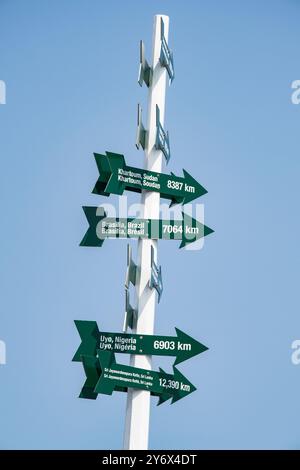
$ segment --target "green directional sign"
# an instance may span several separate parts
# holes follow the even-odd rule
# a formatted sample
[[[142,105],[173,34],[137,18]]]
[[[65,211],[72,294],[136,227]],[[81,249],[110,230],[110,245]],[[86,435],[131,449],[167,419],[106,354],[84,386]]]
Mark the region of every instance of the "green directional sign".
[[[174,356],[175,358],[174,366],[201,353],[209,349],[206,346],[197,341],[176,327],[176,336],[163,336],[104,332],[100,332],[96,321],[85,321],[75,320],[75,324],[81,338],[82,342],[74,356],[73,361],[82,362],[82,356],[95,356],[97,350],[118,353],[145,355]]]
[[[116,363],[115,357],[114,353],[107,351],[103,351],[97,350],[98,357],[100,364],[101,374],[93,392],[97,393],[111,395],[114,390],[119,390],[123,388],[134,388],[151,391],[149,392],[160,397],[159,404],[172,397],[172,404],[196,390],[195,386],[189,382],[187,378],[183,376],[175,366],[173,366],[173,374],[168,374],[161,369],[157,372]]]
[[[83,239],[80,244],[82,246],[101,247],[106,238],[136,238],[181,240],[180,248],[201,238],[213,232],[213,230],[186,214],[182,212],[182,220],[139,219],[137,218],[115,218],[107,217],[102,207],[89,207],[85,206],[83,209],[90,225]]]
[[[183,169],[183,177],[178,177],[171,173],[170,175],[127,166],[123,155],[109,152],[105,155],[94,153],[96,162],[100,175],[94,188],[92,193],[107,196],[113,194],[122,195],[125,190],[140,192],[143,190],[160,192],[161,197],[171,200],[171,205],[179,203],[186,204],[207,193],[206,189],[197,182],[187,171]]]

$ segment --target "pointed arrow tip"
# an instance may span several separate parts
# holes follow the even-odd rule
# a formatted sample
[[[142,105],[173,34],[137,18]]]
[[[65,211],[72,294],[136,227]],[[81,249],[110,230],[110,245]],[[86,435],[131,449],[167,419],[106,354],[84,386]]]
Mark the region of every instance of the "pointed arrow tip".
[[[176,380],[180,382],[180,389],[176,392],[178,393],[174,393],[172,400],[172,404],[197,390],[195,386],[174,366],[173,365],[174,376],[174,380]]]
[[[190,186],[195,188],[195,192],[191,192],[186,195],[184,199],[184,204],[188,203],[199,197],[203,196],[204,195],[208,192],[203,186],[184,169],[183,168],[183,173],[185,181],[187,186]]]
[[[190,346],[189,350],[184,349],[178,352],[176,356],[176,359],[173,365],[174,366],[178,365],[178,364],[199,354],[208,350],[208,347],[196,340],[195,339],[178,328],[175,327],[177,337],[179,342],[183,344],[188,345]]]
[[[215,232],[214,230],[209,227],[205,225],[204,228],[204,236],[206,236]]]

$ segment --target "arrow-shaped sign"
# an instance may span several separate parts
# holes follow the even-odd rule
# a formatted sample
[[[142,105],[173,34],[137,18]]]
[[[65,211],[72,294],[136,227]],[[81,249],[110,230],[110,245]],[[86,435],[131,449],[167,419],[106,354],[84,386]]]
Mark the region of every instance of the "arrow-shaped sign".
[[[100,363],[101,373],[99,380],[93,392],[110,395],[114,392],[112,391],[125,387],[126,389],[131,388],[135,388],[150,391],[152,394],[160,397],[159,404],[172,397],[172,404],[196,390],[196,387],[184,376],[180,372],[174,365],[173,368],[173,374],[167,374],[161,368],[159,372],[143,369],[116,363],[115,357],[114,353],[107,351],[103,351],[97,350],[98,358]]]
[[[81,360],[83,364],[86,377],[84,385],[79,396],[81,398],[91,399],[96,400],[98,393],[111,395],[114,391],[127,392],[129,388],[137,388],[150,391],[151,395],[159,397],[158,406],[172,397],[172,404],[196,390],[196,389],[180,372],[174,365],[173,368],[173,374],[167,374],[161,368],[159,372],[136,368],[116,363],[114,354],[110,352],[97,350],[97,356],[81,356]]]
[[[136,218],[115,218],[107,217],[105,212],[102,207],[90,207],[84,206],[83,209],[90,225],[85,235],[80,244],[82,246],[101,247],[106,238],[136,238],[181,240],[180,248],[201,238],[214,232],[213,230],[186,214],[182,212],[183,220],[138,219]]]
[[[196,181],[187,171],[183,169],[184,177],[178,177],[171,173],[170,175],[127,166],[123,155],[109,152],[105,155],[94,153],[100,176],[92,192],[96,194],[107,196],[111,194],[123,195],[124,190],[139,192],[143,190],[159,192],[163,198],[171,200],[171,205],[179,203],[186,204],[207,193],[207,190]]]
[[[169,336],[147,335],[122,333],[100,332],[96,321],[85,321],[75,320],[75,324],[82,341],[72,360],[78,362],[82,361],[82,356],[95,356],[97,350],[118,353],[145,355],[176,356],[174,366],[201,353],[209,349],[206,346],[197,341],[176,327],[176,336]]]

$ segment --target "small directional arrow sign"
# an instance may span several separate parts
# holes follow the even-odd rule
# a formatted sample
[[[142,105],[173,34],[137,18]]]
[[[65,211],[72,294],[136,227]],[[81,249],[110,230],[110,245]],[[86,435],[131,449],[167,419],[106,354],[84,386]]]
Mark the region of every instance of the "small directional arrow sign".
[[[171,205],[179,203],[186,204],[207,193],[207,190],[196,181],[187,171],[183,169],[183,177],[178,177],[171,173],[170,175],[127,166],[123,155],[109,152],[105,155],[94,153],[100,176],[92,192],[96,194],[107,196],[111,194],[123,195],[124,190],[139,192],[145,190],[159,192],[163,198],[171,200]]]
[[[97,350],[98,358],[100,363],[101,373],[99,380],[93,392],[110,395],[121,387],[142,389],[150,391],[152,394],[160,397],[159,404],[172,397],[172,404],[196,390],[195,386],[189,382],[187,378],[181,374],[177,368],[173,365],[173,374],[168,374],[161,369],[157,372],[116,363],[115,357],[114,353],[107,351],[103,351]]]
[[[176,327],[176,336],[164,336],[101,332],[100,332],[96,321],[85,321],[75,320],[75,324],[81,338],[82,342],[74,356],[73,361],[82,362],[82,356],[95,356],[97,350],[118,353],[145,355],[174,356],[175,358],[174,366],[201,353],[209,349],[206,346],[197,341]]]
[[[113,218],[107,217],[102,207],[89,207],[85,206],[83,209],[90,225],[85,235],[80,244],[82,246],[101,247],[106,238],[136,238],[181,240],[180,248],[214,232],[210,228],[184,213],[182,213],[183,219],[181,220],[140,219],[134,218]]]

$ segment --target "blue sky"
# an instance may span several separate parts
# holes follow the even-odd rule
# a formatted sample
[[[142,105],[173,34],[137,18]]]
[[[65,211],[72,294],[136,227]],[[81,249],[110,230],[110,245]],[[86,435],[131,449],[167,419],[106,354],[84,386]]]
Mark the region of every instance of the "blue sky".
[[[205,223],[215,229],[200,251],[178,250],[178,242],[159,242],[159,259],[163,269],[164,292],[156,314],[156,333],[173,335],[175,325],[210,347],[209,351],[178,366],[199,390],[175,404],[157,407],[153,399],[151,413],[150,448],[167,449],[300,448],[300,367],[291,364],[291,341],[300,338],[299,301],[299,146],[300,106],[291,104],[291,82],[300,78],[299,45],[299,2],[295,0],[237,1],[95,1],[0,0],[0,77],[7,85],[7,104],[0,106],[0,137],[1,265],[0,338],[7,344],[7,364],[0,367],[0,448],[118,449],[122,446],[126,395],[99,396],[96,402],[77,398],[84,379],[80,365],[70,361],[80,341],[72,321],[76,319],[96,320],[104,331],[120,331],[123,319],[126,240],[108,240],[101,249],[85,249],[78,246],[87,226],[81,205],[100,205],[103,199],[90,193],[98,175],[92,153],[110,150],[124,154],[129,165],[142,166],[143,154],[135,149],[136,105],[140,101],[146,109],[146,89],[137,85],[138,41],[143,38],[150,56],[153,15],[159,13],[170,15],[170,44],[175,56],[176,79],[167,91],[166,126],[170,133],[172,156],[168,169],[179,175],[184,166],[209,192],[199,201],[205,204]],[[154,364],[171,371],[172,360],[155,359]],[[118,203],[116,196],[108,202]]]

